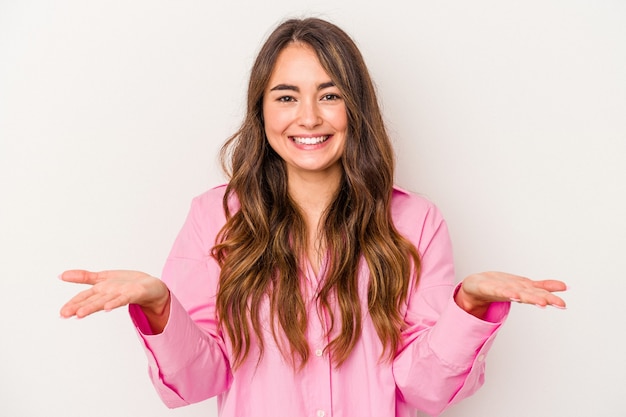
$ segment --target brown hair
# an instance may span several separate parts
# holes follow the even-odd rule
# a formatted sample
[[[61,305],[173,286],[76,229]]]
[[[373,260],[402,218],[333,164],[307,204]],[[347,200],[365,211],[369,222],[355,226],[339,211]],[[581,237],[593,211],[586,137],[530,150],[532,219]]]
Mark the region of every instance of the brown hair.
[[[307,230],[303,216],[288,194],[285,162],[270,148],[265,136],[262,115],[263,96],[279,53],[290,44],[296,42],[308,45],[315,51],[322,66],[340,91],[345,102],[348,120],[347,142],[341,160],[343,176],[339,189],[324,214],[322,231],[328,255],[326,274],[316,299],[316,305],[331,315],[326,331],[334,336],[328,346],[335,365],[340,366],[348,357],[361,335],[363,315],[358,292],[358,269],[363,259],[369,268],[368,311],[384,349],[383,353],[389,360],[396,353],[403,321],[398,308],[407,298],[411,273],[419,274],[419,256],[414,246],[397,231],[393,224],[390,210],[394,170],[394,155],[378,104],[374,87],[363,59],[356,45],[343,30],[324,20],[309,18],[286,20],[273,31],[262,47],[252,68],[248,89],[246,117],[241,127],[222,147],[221,158],[223,166],[230,178],[223,204],[227,220],[211,253],[222,267],[217,298],[217,310],[221,325],[232,342],[235,369],[245,360],[249,352],[251,337],[257,337],[262,357],[264,346],[262,321],[259,316],[261,304],[268,302],[271,331],[279,348],[295,367],[303,367],[309,356],[309,346],[306,337],[307,321],[306,304],[300,287],[302,254],[306,251]],[[239,200],[240,209],[232,213],[228,204],[233,195]],[[340,318],[332,313],[339,310]]]

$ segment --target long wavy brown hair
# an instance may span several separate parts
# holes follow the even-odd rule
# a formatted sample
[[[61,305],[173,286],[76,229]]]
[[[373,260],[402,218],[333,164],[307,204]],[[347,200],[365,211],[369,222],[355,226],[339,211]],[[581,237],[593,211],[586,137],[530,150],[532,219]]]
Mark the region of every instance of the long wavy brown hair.
[[[356,45],[343,30],[324,20],[309,18],[286,20],[274,30],[263,45],[252,67],[247,96],[247,113],[241,128],[222,146],[221,157],[222,165],[230,179],[223,202],[227,220],[211,253],[222,267],[217,298],[217,311],[221,325],[231,341],[233,353],[233,367],[237,368],[248,356],[253,336],[258,341],[260,361],[264,351],[263,322],[260,316],[261,306],[269,304],[269,326],[277,346],[295,368],[301,368],[308,361],[310,349],[306,336],[308,319],[305,298],[301,286],[303,261],[307,244],[307,229],[303,214],[288,194],[286,163],[270,148],[265,135],[263,120],[263,96],[279,53],[292,42],[303,43],[313,48],[322,66],[340,91],[345,102],[348,120],[347,140],[341,160],[343,174],[341,183],[321,221],[327,259],[324,278],[315,300],[317,307],[330,316],[326,331],[331,340],[327,348],[336,367],[340,366],[349,356],[361,335],[364,314],[369,314],[383,346],[383,358],[392,359],[398,346],[403,319],[399,307],[407,298],[411,274],[419,275],[420,262],[416,248],[396,230],[392,221],[390,208],[394,174],[394,155],[379,107],[374,87],[363,59]],[[358,270],[363,259],[369,268],[367,312],[361,311],[358,287]],[[228,208],[234,196],[241,207],[235,211]]]

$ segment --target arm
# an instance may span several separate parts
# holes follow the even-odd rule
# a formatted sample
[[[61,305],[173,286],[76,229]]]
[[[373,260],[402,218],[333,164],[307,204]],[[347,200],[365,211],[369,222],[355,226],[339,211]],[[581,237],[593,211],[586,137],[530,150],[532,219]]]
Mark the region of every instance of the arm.
[[[483,320],[466,312],[454,301],[455,283],[452,249],[446,224],[435,206],[430,206],[415,231],[404,228],[403,232],[414,242],[421,256],[421,276],[418,286],[410,292],[406,306],[405,325],[402,334],[402,344],[393,364],[394,375],[399,393],[404,401],[410,405],[433,415],[437,415],[451,405],[473,394],[484,382],[485,357],[494,340],[496,333],[509,311],[510,303],[491,303],[484,312]]]
[[[224,392],[230,385],[232,376],[226,347],[219,326],[215,309],[215,302],[220,271],[219,266],[209,253],[223,222],[223,211],[221,205],[221,194],[214,190],[195,199],[188,216],[175,241],[162,272],[162,280],[171,289],[170,314],[166,325],[161,333],[154,332],[144,310],[131,305],[129,311],[144,345],[148,359],[149,373],[155,388],[167,406],[176,407],[204,400]]]
[[[566,289],[564,282],[551,280],[538,281],[500,272],[489,272],[470,275],[454,288],[454,272],[451,246],[446,225],[437,208],[431,207],[425,215],[421,229],[413,239],[421,255],[422,271],[418,288],[411,293],[407,305],[403,343],[394,363],[394,373],[399,391],[405,401],[415,407],[434,415],[439,414],[451,405],[471,395],[484,383],[485,359],[499,328],[508,314],[511,301],[533,304],[540,306],[550,305],[561,308],[565,307],[564,301],[551,292]]]
[[[89,289],[78,294],[61,308],[61,317],[75,316],[81,318],[99,311],[107,311],[127,305],[148,357],[150,376],[157,391],[167,406],[176,407],[199,401],[221,393],[229,387],[232,378],[224,344],[215,314],[214,302],[219,276],[219,267],[209,256],[209,250],[223,221],[220,192],[213,192],[213,198],[202,197],[195,199],[186,221],[175,242],[164,269],[162,280],[138,271],[110,271],[94,272],[74,270],[64,272],[60,278],[65,281],[92,285]],[[210,213],[219,213],[210,218]]]

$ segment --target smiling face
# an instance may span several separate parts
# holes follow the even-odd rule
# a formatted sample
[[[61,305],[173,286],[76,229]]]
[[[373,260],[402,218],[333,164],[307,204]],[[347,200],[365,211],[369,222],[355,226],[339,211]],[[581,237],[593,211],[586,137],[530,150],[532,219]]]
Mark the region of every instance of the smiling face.
[[[310,46],[300,43],[292,43],[283,49],[279,55],[264,93],[263,104],[263,112],[265,132],[270,146],[286,163],[288,177],[318,175],[330,176],[337,180],[341,175],[340,159],[345,146],[347,127],[347,114],[344,101],[339,90],[321,65],[314,51]]]

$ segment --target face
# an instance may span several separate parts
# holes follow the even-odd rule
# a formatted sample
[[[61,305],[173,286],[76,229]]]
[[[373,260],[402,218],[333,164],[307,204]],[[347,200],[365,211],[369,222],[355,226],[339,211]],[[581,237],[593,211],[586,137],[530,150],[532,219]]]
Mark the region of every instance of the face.
[[[346,108],[340,92],[321,65],[314,51],[310,46],[302,44],[292,44],[284,48],[279,55],[264,94],[263,111],[266,135],[270,145],[286,163],[289,179],[296,175],[341,175],[340,159],[344,149],[346,140],[347,120]]]

